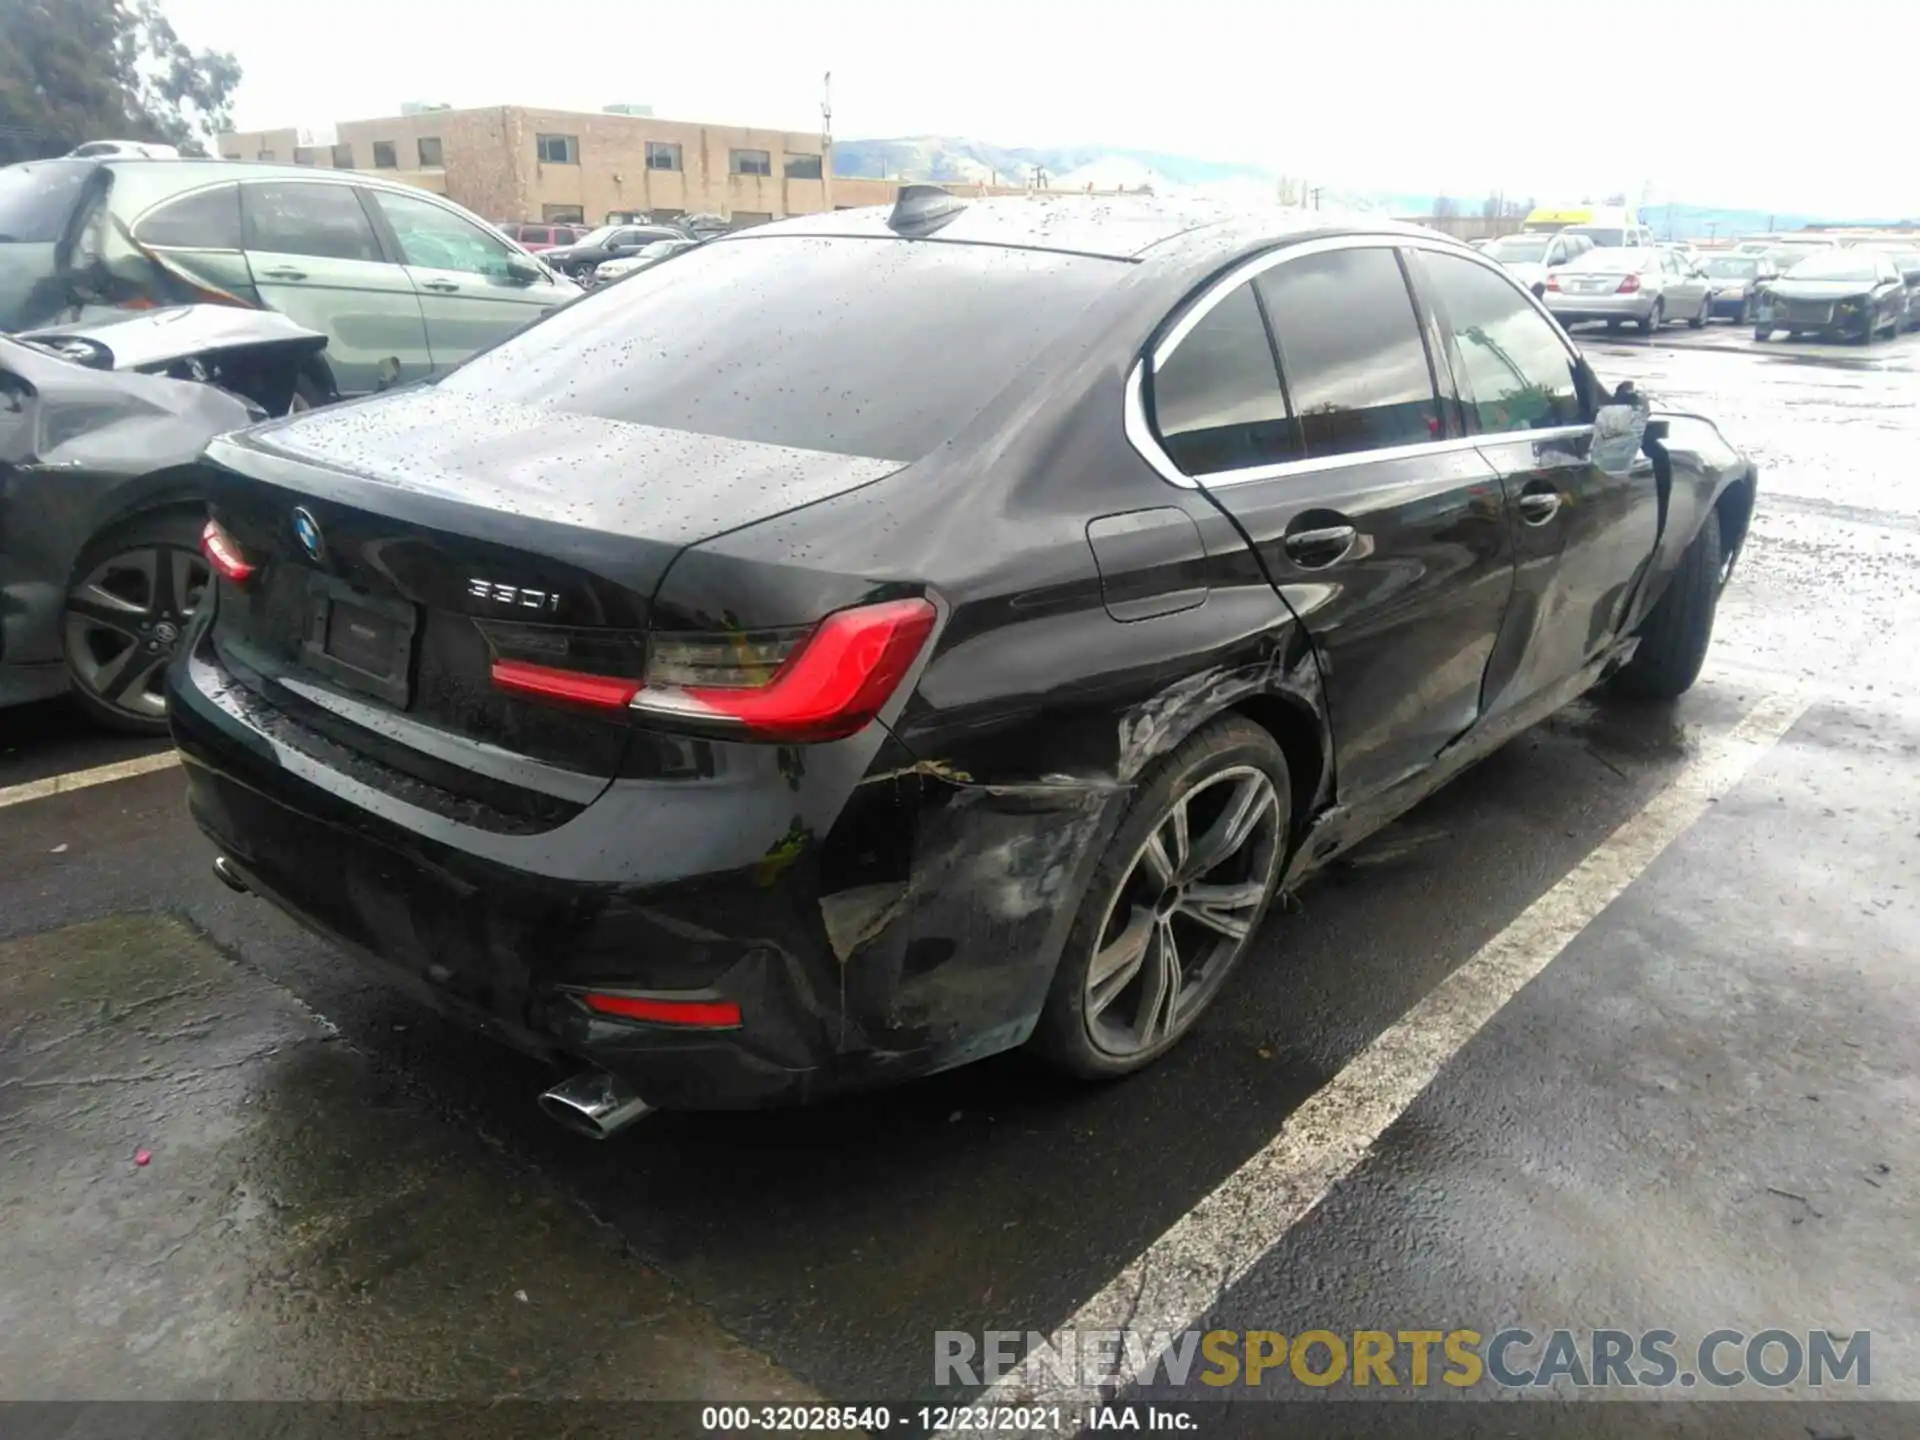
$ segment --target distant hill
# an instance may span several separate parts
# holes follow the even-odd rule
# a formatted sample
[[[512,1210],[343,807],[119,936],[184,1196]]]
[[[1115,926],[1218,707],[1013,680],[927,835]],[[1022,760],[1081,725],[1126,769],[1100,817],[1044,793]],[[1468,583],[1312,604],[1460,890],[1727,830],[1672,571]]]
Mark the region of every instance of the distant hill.
[[[1282,176],[1266,167],[1153,151],[1096,146],[1060,147],[1001,146],[962,137],[930,136],[842,140],[834,144],[834,171],[837,176],[1016,185],[1032,180],[1038,168],[1054,190],[1101,189],[1203,190],[1269,200],[1278,198]],[[1644,208],[1642,217],[1662,238],[1691,239],[1797,229],[1811,223],[1874,225],[1896,223],[1883,217],[1841,217],[1676,204]],[[1324,206],[1382,212],[1397,216],[1432,215],[1438,195],[1346,189],[1323,185],[1319,199]],[[1480,214],[1482,196],[1452,195],[1461,214]]]

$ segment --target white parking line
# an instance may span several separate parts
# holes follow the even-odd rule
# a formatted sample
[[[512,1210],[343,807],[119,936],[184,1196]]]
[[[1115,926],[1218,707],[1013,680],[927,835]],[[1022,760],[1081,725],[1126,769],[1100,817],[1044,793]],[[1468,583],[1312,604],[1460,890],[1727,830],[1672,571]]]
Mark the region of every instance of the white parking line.
[[[170,750],[118,763],[52,776],[10,787],[0,789],[0,808],[11,806],[154,772],[176,765],[178,761],[177,751]]]
[[[1057,1354],[1069,1331],[1125,1331],[1148,1343],[1124,1347],[1114,1390],[1129,1386],[1152,1362],[1151,1339],[1156,1331],[1170,1337],[1197,1326],[1224,1294],[1364,1159],[1380,1136],[1432,1082],[1439,1070],[1721,795],[1730,789],[1783,737],[1811,703],[1808,694],[1775,692],[1760,699],[1730,731],[1704,745],[1670,783],[1516,919],[1356,1056],[1326,1085],[1288,1117],[1278,1134],[1088,1300],[1048,1342]],[[978,1403],[1059,1405],[1076,1424],[1082,1408],[1103,1398],[1100,1391],[1064,1380],[1054,1367],[1027,1362],[982,1394]]]

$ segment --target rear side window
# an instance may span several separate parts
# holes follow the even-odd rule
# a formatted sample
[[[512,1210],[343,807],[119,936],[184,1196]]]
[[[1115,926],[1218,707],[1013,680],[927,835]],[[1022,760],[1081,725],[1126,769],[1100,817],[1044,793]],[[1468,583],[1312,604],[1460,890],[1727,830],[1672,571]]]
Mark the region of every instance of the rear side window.
[[[1571,426],[1584,422],[1573,356],[1555,331],[1511,282],[1472,261],[1444,253],[1423,252],[1420,258],[1432,296],[1454,331],[1462,402],[1477,420],[1480,434]]]
[[[96,166],[70,162],[54,161],[42,163],[17,164],[0,169],[0,242],[43,244],[57,242],[62,236],[86,181]]]
[[[1300,458],[1299,434],[1288,414],[1267,330],[1250,284],[1242,284],[1212,308],[1154,373],[1152,389],[1155,421],[1165,451],[1184,474],[1199,476]]]
[[[1279,347],[1282,370],[1309,459],[1426,442],[1442,437],[1444,431],[1425,347],[1408,288],[1393,249],[1375,246],[1336,250],[1310,255],[1277,266],[1255,278]]]
[[[242,186],[245,248],[252,251],[359,261],[379,261],[382,257],[370,222],[351,185],[313,182],[263,182]]]
[[[148,213],[135,225],[134,236],[141,243],[158,247],[223,250],[242,249],[239,188],[234,185],[226,185],[188,195],[164,203]]]
[[[923,456],[961,430],[1127,270],[1121,262],[1053,252],[921,241],[778,235],[711,242],[586,297],[480,355],[437,383],[462,395],[738,439],[905,462]]]

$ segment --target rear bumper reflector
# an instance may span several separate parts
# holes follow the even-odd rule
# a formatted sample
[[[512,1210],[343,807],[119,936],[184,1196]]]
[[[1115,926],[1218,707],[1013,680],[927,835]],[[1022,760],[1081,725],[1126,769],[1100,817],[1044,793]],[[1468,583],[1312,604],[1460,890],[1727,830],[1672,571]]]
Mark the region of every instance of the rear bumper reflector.
[[[597,1013],[647,1022],[707,1029],[733,1029],[742,1026],[741,1010],[737,1002],[726,1000],[679,1000],[596,993],[587,993],[581,997],[586,1005]]]

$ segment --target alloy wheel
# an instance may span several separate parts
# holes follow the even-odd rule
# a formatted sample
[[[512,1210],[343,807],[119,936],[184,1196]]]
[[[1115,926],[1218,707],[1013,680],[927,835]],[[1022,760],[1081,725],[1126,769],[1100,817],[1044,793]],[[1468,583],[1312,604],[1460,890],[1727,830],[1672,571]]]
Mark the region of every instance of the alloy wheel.
[[[108,708],[137,719],[158,720],[166,714],[163,674],[211,577],[204,559],[198,553],[171,545],[153,544],[129,549],[100,562],[69,592],[64,622],[67,660],[74,682]]]
[[[1258,920],[1281,855],[1284,819],[1272,779],[1256,766],[1232,766],[1178,795],[1133,857],[1098,931],[1086,979],[1084,1013],[1093,1044],[1110,1055],[1127,1056],[1160,1046],[1187,1027],[1208,1004]]]

